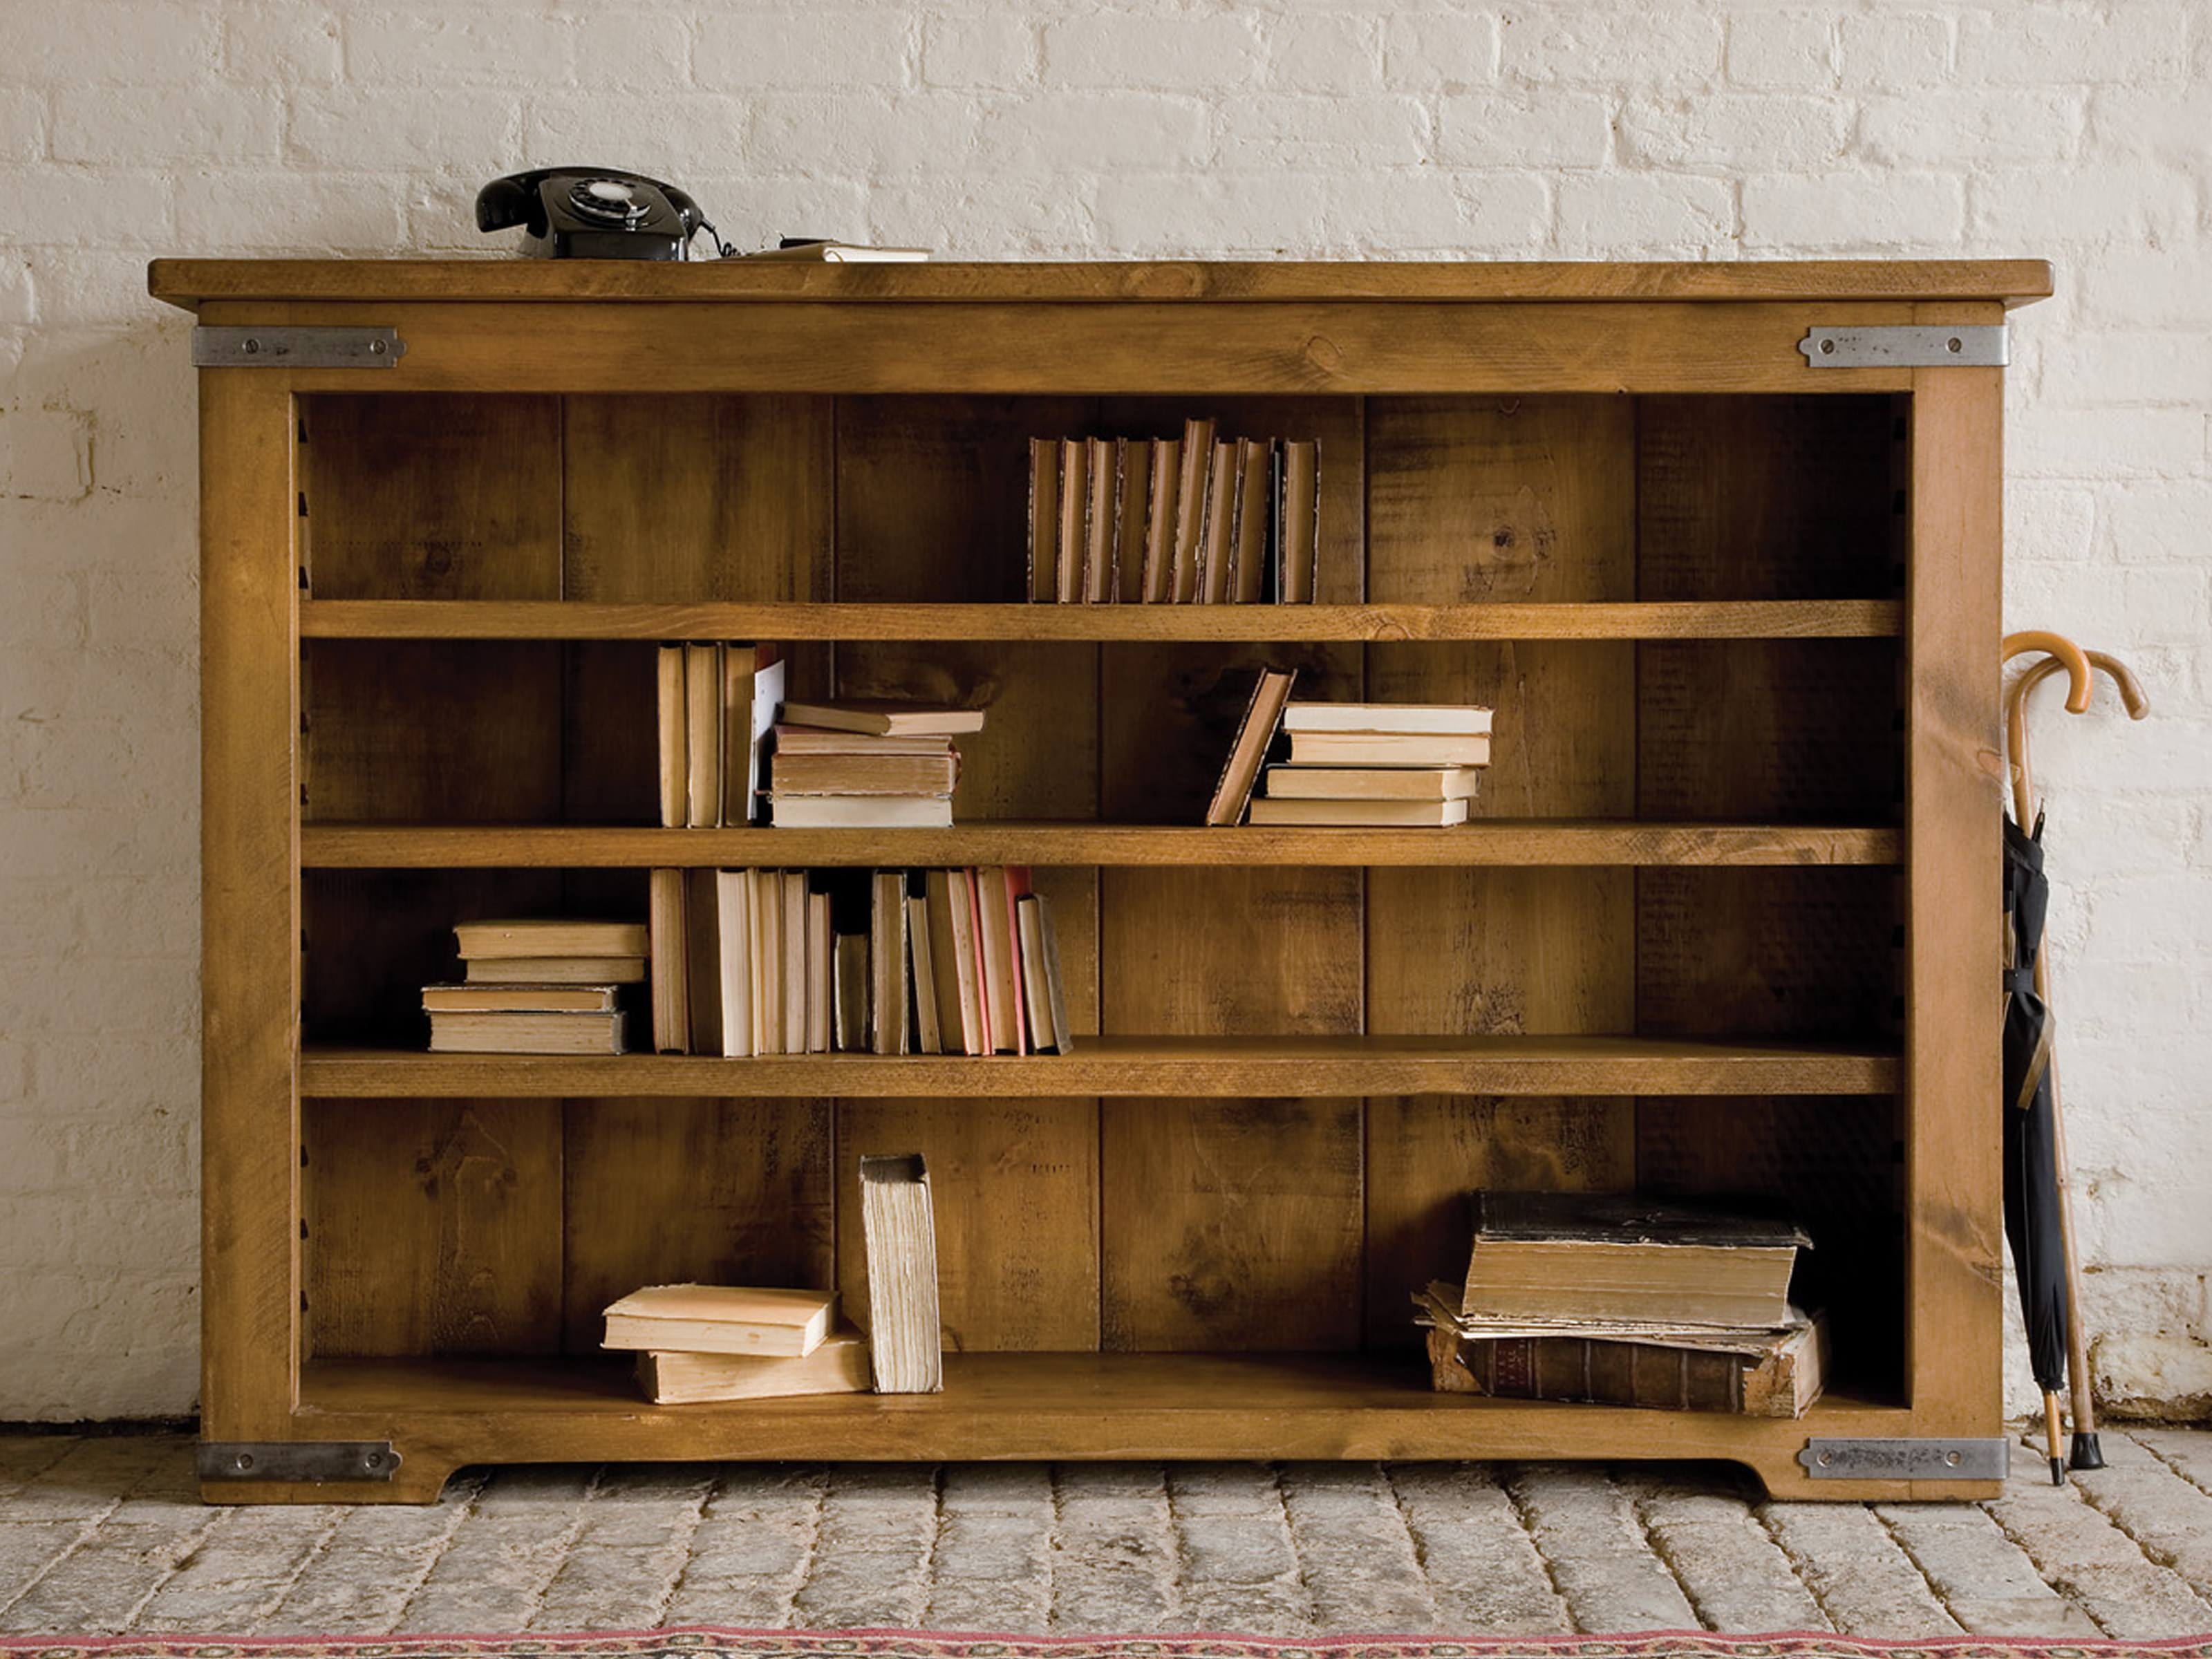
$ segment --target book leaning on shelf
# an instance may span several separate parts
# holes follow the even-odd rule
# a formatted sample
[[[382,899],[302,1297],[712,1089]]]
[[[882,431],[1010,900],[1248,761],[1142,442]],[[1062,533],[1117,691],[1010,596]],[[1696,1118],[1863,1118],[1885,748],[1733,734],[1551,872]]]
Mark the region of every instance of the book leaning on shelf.
[[[737,1057],[801,1054],[965,1054],[1067,1053],[1073,1047],[1049,905],[1022,866],[975,868],[652,870],[649,876],[652,1042],[657,1052]]]
[[[1212,419],[1191,419],[1179,438],[1032,439],[1028,507],[1028,597],[1033,603],[1312,603],[1317,581],[1320,458],[1318,441],[1223,438]]]

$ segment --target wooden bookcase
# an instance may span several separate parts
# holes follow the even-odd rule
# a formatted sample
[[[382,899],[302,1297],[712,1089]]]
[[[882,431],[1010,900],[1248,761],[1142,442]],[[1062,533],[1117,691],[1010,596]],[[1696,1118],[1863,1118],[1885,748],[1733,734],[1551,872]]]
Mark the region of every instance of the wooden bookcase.
[[[1812,1480],[1796,1459],[1808,1437],[1999,1434],[1998,685],[2001,369],[1812,364],[1798,345],[1813,326],[1987,325],[2050,287],[2040,262],[1715,265],[934,264],[917,267],[157,261],[153,292],[262,342],[252,365],[203,370],[205,1438],[214,1443],[391,1442],[396,1479],[208,1480],[213,1500],[427,1500],[461,1462],[742,1458],[1695,1457],[1737,1462],[1790,1497],[1983,1496],[1969,1480]],[[1054,901],[1082,1046],[1066,1058],[503,1058],[423,1054],[418,987],[448,972],[451,922],[482,913],[641,914],[648,866],[1030,863]],[[1799,1422],[1492,1401],[1430,1393],[1407,1292],[1464,1264],[1463,1192],[1480,1183],[1708,1195],[1791,1206],[1820,1240],[1807,1271],[1837,1334],[1832,1390]],[[1166,434],[1194,411],[1245,435],[1318,436],[1324,462],[1321,602],[1304,608],[1024,605],[1024,442],[1035,434]],[[653,826],[652,644],[677,637],[787,641],[807,691],[984,699],[951,831],[664,830]],[[677,1278],[859,1286],[858,1154],[921,1149],[935,1177],[949,1345],[945,1392],[654,1409],[595,1347],[599,1308],[637,1284]],[[1490,702],[1499,736],[1473,823],[1444,832],[1193,828],[1234,724],[1242,670],[1296,662],[1305,695]],[[294,328],[396,328],[404,355],[312,368]]]

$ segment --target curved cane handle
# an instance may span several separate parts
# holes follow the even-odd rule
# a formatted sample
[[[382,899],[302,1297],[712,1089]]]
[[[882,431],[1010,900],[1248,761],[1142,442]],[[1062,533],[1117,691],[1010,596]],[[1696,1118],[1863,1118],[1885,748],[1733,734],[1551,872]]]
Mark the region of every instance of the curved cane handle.
[[[2048,653],[2065,666],[2070,677],[2067,706],[2070,713],[2081,714],[2088,708],[2092,690],[2092,672],[2088,659],[2080,647],[2064,636],[2048,630],[2031,629],[2008,635],[2002,640],[2001,663],[2008,663],[2015,657],[2035,650]]]
[[[2015,821],[2028,829],[2035,802],[2026,712],[2030,696],[2038,684],[2071,665],[2057,656],[2050,656],[2033,665],[2017,679],[2006,696],[2007,741],[2012,776]],[[2093,650],[2081,653],[2093,669],[2102,671],[2114,681],[2130,720],[2140,720],[2149,713],[2149,702],[2134,673],[2123,661],[2110,653]]]
[[[2083,653],[2093,667],[2102,671],[2113,680],[2120,693],[2125,710],[2131,720],[2142,720],[2151,710],[2148,700],[2132,671],[2122,661],[2110,653],[2089,649]]]

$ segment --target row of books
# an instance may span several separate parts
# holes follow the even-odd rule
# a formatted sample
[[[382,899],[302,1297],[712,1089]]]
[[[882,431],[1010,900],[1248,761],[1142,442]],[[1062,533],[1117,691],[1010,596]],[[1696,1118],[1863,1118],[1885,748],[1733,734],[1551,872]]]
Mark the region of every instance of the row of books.
[[[1181,439],[1032,439],[1028,514],[1028,596],[1033,603],[1311,603],[1316,596],[1319,529],[1319,442],[1219,437],[1212,419],[1188,420]]]
[[[936,1392],[942,1389],[942,1351],[933,1206],[927,1165],[920,1155],[864,1156],[860,1162],[860,1206],[869,1303],[867,1333],[841,1318],[836,1294],[807,1289],[672,1285],[647,1286],[605,1309],[605,1349],[635,1352],[639,1384],[649,1400],[662,1405],[873,1390],[884,1393]]]
[[[1433,1384],[1441,1392],[1791,1418],[1802,1415],[1821,1392],[1828,1340],[1825,1320],[1802,1312],[1790,1298],[1797,1256],[1812,1241],[1795,1224],[1753,1215],[1620,1196],[1489,1192],[1474,1194],[1472,1254],[1462,1284],[1433,1283],[1413,1293],[1417,1323],[1426,1328]]]
[[[1482,769],[1489,761],[1492,712],[1480,706],[1290,702],[1297,671],[1261,670],[1205,816],[1209,827],[1250,823],[1364,827],[1443,827],[1466,823]]]
[[[786,699],[786,664],[775,645],[732,642],[664,644],[657,660],[659,793],[661,824],[668,829],[737,827],[764,822],[799,828],[933,828],[950,825],[960,757],[951,738],[982,729],[983,711],[857,702],[810,703]]]
[[[422,987],[422,1006],[429,1018],[432,1052],[619,1054],[626,1046],[626,1016],[618,1001],[623,987],[644,981],[649,947],[648,929],[636,922],[562,918],[528,918],[464,922],[453,929],[465,972],[464,982]]]
[[[737,1057],[845,1052],[892,1055],[1067,1053],[1073,1045],[1050,907],[1032,888],[1025,866],[976,868],[653,870],[649,887],[653,1047],[659,1052]]]

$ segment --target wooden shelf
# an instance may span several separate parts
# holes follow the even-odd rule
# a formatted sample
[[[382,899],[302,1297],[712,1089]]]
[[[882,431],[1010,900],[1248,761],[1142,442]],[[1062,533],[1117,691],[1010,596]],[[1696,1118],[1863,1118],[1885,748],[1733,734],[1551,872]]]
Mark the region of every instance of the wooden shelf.
[[[629,827],[307,823],[301,828],[301,860],[305,868],[703,867],[1027,864],[1043,866],[1889,866],[1902,858],[1899,832],[1886,827],[1487,819],[1448,829],[1371,830],[1241,826],[1237,829],[986,820],[942,830],[670,830]]]
[[[563,601],[305,600],[298,607],[302,638],[854,641],[1297,641],[1892,637],[1902,632],[1901,604],[1868,599],[1620,603],[1389,604],[1282,605],[1072,605],[1020,604],[730,603],[619,604]]]
[[[305,1437],[401,1439],[409,1455],[458,1462],[848,1458],[884,1460],[1079,1458],[1552,1458],[1570,1441],[1579,1457],[1648,1455],[1656,1432],[1675,1458],[1728,1458],[1765,1451],[1784,1462],[1812,1435],[1884,1436],[1912,1432],[1902,1409],[1832,1395],[1796,1420],[1501,1401],[1432,1392],[1417,1355],[988,1352],[946,1356],[945,1391],[933,1395],[860,1394],[657,1407],[641,1398],[627,1365],[604,1358],[317,1359],[303,1368],[296,1424]]]
[[[626,1097],[1308,1097],[1417,1095],[1882,1095],[1897,1091],[1900,1069],[1895,1054],[1874,1048],[1605,1036],[1085,1036],[1071,1055],[995,1056],[818,1054],[743,1059],[648,1054],[590,1056],[429,1054],[413,1050],[307,1048],[300,1058],[300,1092],[319,1098]]]

